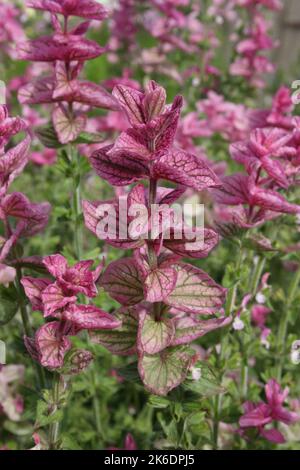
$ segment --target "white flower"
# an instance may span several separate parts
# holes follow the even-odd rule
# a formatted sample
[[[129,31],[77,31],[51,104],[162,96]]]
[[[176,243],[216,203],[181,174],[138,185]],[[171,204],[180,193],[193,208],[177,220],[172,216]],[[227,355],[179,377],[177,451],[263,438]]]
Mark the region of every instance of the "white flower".
[[[201,368],[199,368],[193,367],[191,370],[193,380],[194,380],[198,381],[201,377]]]
[[[291,362],[295,365],[296,365],[300,364],[300,340],[297,340],[293,342],[291,349],[291,355],[290,353]]]
[[[266,302],[266,298],[264,294],[263,296],[263,294],[259,292],[259,294],[258,292],[255,298],[256,300],[259,304],[264,304]]]
[[[233,325],[232,325],[234,329],[235,330],[239,331],[244,329],[244,322],[238,317],[237,316],[234,320]]]

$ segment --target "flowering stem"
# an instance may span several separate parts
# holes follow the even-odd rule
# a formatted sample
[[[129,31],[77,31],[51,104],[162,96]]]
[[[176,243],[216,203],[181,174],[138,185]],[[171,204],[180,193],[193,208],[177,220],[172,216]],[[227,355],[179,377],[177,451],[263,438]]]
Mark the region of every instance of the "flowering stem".
[[[93,395],[92,400],[93,404],[94,416],[95,425],[97,433],[97,438],[100,437],[104,438],[103,437],[103,431],[101,421],[101,416],[99,402],[97,395],[96,380],[96,376],[94,368],[92,368],[91,371],[91,379],[93,387]]]
[[[18,294],[20,311],[23,325],[24,331],[27,337],[33,337],[33,331],[28,313],[27,307],[25,301],[23,288],[21,283],[22,275],[22,270],[19,266],[16,269],[16,279],[15,283]],[[37,384],[39,389],[43,389],[46,388],[45,376],[44,371],[38,362],[34,362],[37,374]]]
[[[280,383],[282,375],[283,366],[284,358],[284,353],[287,333],[288,331],[288,326],[291,319],[291,312],[293,303],[297,294],[297,291],[300,280],[300,268],[299,268],[292,280],[287,295],[287,301],[284,309],[286,313],[282,315],[279,327],[277,339],[277,350],[279,354],[276,371],[276,377],[278,382]]]
[[[229,290],[227,297],[225,309],[225,315],[228,316],[231,314],[234,308],[235,304],[238,285],[239,284],[239,280],[237,280],[234,284]],[[244,257],[244,253],[240,244],[235,270],[235,273],[239,273],[242,263]]]
[[[265,257],[260,257],[255,265],[252,276],[250,278],[249,287],[249,291],[251,294],[253,299],[255,298],[258,288],[262,273],[264,269],[266,261]],[[247,349],[244,345],[244,341],[242,341],[242,358],[243,358],[241,370],[241,378],[240,382],[241,388],[241,396],[244,400],[247,398],[248,390],[248,372],[249,374]]]
[[[80,222],[81,214],[81,177],[79,167],[79,155],[76,148],[73,144],[69,144],[69,158],[74,165],[76,171],[73,172],[73,207],[74,227],[74,249],[77,260],[81,259],[82,248],[81,243],[82,245],[81,220]]]
[[[256,296],[260,279],[265,266],[266,260],[265,258],[259,258],[258,262],[256,263],[250,283],[250,289],[249,289],[254,299],[255,295]]]

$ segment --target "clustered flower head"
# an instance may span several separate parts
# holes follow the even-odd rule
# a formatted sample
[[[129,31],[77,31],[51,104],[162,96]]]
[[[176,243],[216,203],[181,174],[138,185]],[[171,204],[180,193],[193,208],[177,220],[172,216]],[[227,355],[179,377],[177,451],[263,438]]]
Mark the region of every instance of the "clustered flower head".
[[[220,204],[218,211],[218,218],[226,223],[234,223],[243,228],[255,227],[284,213],[297,215],[300,209],[298,205],[290,203],[283,194],[284,191],[297,185],[298,160],[297,156],[298,148],[298,119],[293,117],[291,113],[293,108],[289,94],[285,88],[281,88],[276,95],[270,110],[260,110],[253,118],[257,126],[244,140],[231,144],[230,151],[232,158],[245,167],[246,174],[242,173],[222,177],[222,188],[212,190],[216,204]]]
[[[47,226],[50,210],[50,204],[46,202],[42,203],[33,203],[23,194],[19,192],[8,193],[8,190],[13,181],[20,175],[27,164],[30,145],[31,141],[25,121],[19,117],[13,118],[9,116],[7,107],[4,105],[0,105],[0,219],[5,229],[5,233],[4,237],[0,239],[0,270],[4,285],[14,279],[14,270],[6,265],[12,265],[18,261],[14,252],[14,248],[20,239],[30,237],[42,231]],[[25,132],[25,137],[18,144],[7,149],[10,139],[21,132]]]
[[[77,335],[82,330],[104,329],[117,328],[121,323],[110,315],[94,305],[86,304],[79,304],[77,297],[80,293],[89,299],[97,296],[96,282],[103,266],[98,267],[95,271],[90,271],[93,261],[80,261],[70,268],[65,258],[59,254],[44,257],[43,263],[50,274],[54,277],[54,281],[49,278],[22,277],[22,282],[25,292],[31,302],[33,310],[37,310],[43,312],[45,318],[52,317],[57,319],[46,323],[38,329],[34,338],[25,337],[25,343],[30,354],[46,368],[55,369],[63,367],[65,354],[71,349],[72,345],[69,337]]]
[[[18,19],[21,13],[19,9],[14,5],[10,4],[10,2],[0,2],[0,47],[1,49],[0,54],[3,52],[9,56],[15,58],[16,56],[14,46],[25,39],[25,34],[22,27],[21,23]]]
[[[75,141],[81,132],[85,130],[87,122],[86,118],[87,110],[91,107],[110,109],[117,109],[116,100],[101,86],[86,80],[80,80],[79,75],[86,61],[101,56],[106,49],[99,46],[97,42],[84,38],[92,20],[101,21],[107,17],[107,12],[101,4],[93,0],[79,1],[42,1],[28,0],[27,5],[33,8],[50,12],[54,30],[54,34],[36,39],[23,42],[18,48],[20,59],[29,61],[49,63],[53,65],[51,75],[45,76],[27,84],[19,90],[19,100],[21,104],[53,104],[52,121],[59,141],[63,144]],[[86,20],[70,30],[69,21],[70,16],[80,17]],[[61,23],[59,17],[63,18]]]
[[[285,442],[285,439],[282,433],[275,427],[270,427],[271,424],[278,423],[290,424],[294,423],[300,419],[300,417],[297,413],[289,411],[283,406],[287,398],[289,392],[288,388],[282,390],[276,379],[270,379],[265,387],[265,391],[267,402],[261,402],[257,404],[248,401],[244,405],[244,415],[240,418],[239,422],[241,429],[241,434],[244,435],[246,430],[255,427],[260,435],[271,442],[279,444]]]
[[[268,34],[269,26],[261,7],[273,10],[277,10],[281,8],[282,4],[280,0],[261,1],[251,0],[237,0],[237,5],[246,9],[249,16],[249,26],[245,28],[244,37],[236,46],[236,51],[238,55],[235,61],[230,65],[230,74],[244,77],[253,86],[259,88],[263,88],[265,84],[264,74],[272,73],[274,70],[274,66],[268,57],[264,52],[269,51],[275,48],[276,44]]]

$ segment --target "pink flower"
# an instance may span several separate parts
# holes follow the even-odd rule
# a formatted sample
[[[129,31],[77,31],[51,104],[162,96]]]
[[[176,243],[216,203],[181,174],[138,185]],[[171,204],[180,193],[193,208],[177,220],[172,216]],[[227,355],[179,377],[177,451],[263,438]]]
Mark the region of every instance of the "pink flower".
[[[15,58],[15,51],[13,47],[25,39],[25,35],[21,24],[19,20],[21,12],[15,5],[8,4],[12,2],[0,2],[0,41],[1,49],[12,58]]]
[[[22,281],[25,291],[31,302],[34,308],[44,311],[45,316],[59,314],[61,310],[65,308],[71,304],[75,304],[77,300],[77,294],[81,293],[91,298],[96,296],[97,292],[95,283],[99,276],[102,267],[101,265],[93,272],[89,269],[94,261],[81,261],[77,263],[72,267],[68,267],[66,259],[62,255],[58,254],[49,256],[44,258],[43,263],[46,268],[55,279],[55,282],[52,282],[47,279],[37,279],[28,277],[24,277]]]
[[[57,154],[56,150],[46,148],[42,151],[36,152],[31,152],[30,156],[30,160],[36,164],[41,166],[46,165],[54,165],[57,159]]]
[[[236,0],[238,5],[248,7],[253,7],[261,5],[272,10],[279,10],[283,7],[282,2],[281,0]]]
[[[80,261],[70,268],[65,258],[60,254],[44,257],[43,264],[55,279],[54,283],[50,279],[23,277],[21,282],[34,310],[39,310],[43,312],[45,317],[52,316],[58,319],[42,326],[36,333],[35,338],[25,338],[25,344],[31,356],[45,367],[52,369],[63,367],[65,353],[71,349],[71,343],[69,336],[77,335],[81,330],[113,329],[119,327],[121,323],[111,315],[92,305],[83,305],[77,304],[77,294],[83,294],[88,297],[95,297],[97,293],[95,283],[99,277],[102,266],[100,266],[93,272],[89,269],[93,263],[92,261]]]
[[[101,21],[107,17],[107,12],[101,3],[97,1],[93,0],[27,0],[26,3],[28,7],[34,8],[40,10],[48,11],[54,14],[60,14],[65,17],[72,16],[76,16],[92,20],[97,20]]]
[[[263,331],[265,327],[265,323],[268,316],[271,312],[272,310],[269,308],[262,305],[253,305],[252,309],[251,310],[251,318],[254,324],[260,328]]]
[[[166,105],[166,91],[152,80],[148,85],[144,93],[131,88],[119,85],[114,89],[113,93],[126,113],[132,127],[121,133],[113,146],[103,148],[92,155],[92,163],[98,175],[107,180],[112,184],[118,186],[123,186],[147,177],[158,179],[164,179],[200,190],[209,187],[218,186],[219,180],[204,160],[194,155],[175,148],[173,146],[183,98],[177,96],[171,106]]]
[[[0,284],[7,286],[10,283],[14,281],[16,274],[16,270],[12,267],[2,264],[0,264]]]
[[[282,163],[276,158],[293,156],[296,152],[294,148],[288,145],[292,139],[292,135],[281,129],[275,128],[267,128],[265,129],[256,129],[255,131],[251,132],[249,141],[232,144],[230,149],[232,157],[237,161],[245,166],[246,170],[250,174],[255,170],[257,171],[261,169],[265,170],[269,177],[273,179],[279,186],[287,188],[289,183],[285,173],[285,169]]]
[[[256,404],[247,401],[244,405],[245,414],[240,418],[239,423],[242,429],[246,429],[252,427],[258,428],[259,434],[271,442],[277,443],[281,443],[285,442],[284,436],[277,429],[273,428],[269,429],[264,427],[267,425],[274,422],[282,422],[286,424],[291,424],[299,420],[300,416],[296,413],[288,411],[283,405],[288,395],[288,388],[282,391],[279,384],[277,383],[275,379],[270,379],[265,387],[265,392],[267,400],[267,403],[262,402],[256,405]]]
[[[128,433],[125,438],[124,443],[124,448],[119,448],[109,447],[108,450],[137,450],[137,446],[132,434]]]
[[[257,9],[252,10],[251,21],[249,28],[246,32],[246,37],[237,44],[236,50],[240,55],[230,67],[230,73],[233,75],[240,75],[245,77],[252,86],[262,88],[265,86],[265,81],[260,75],[273,72],[274,66],[266,56],[262,55],[262,52],[274,48],[276,45],[268,34],[268,28],[269,26],[264,17]],[[245,0],[246,3],[249,0]]]

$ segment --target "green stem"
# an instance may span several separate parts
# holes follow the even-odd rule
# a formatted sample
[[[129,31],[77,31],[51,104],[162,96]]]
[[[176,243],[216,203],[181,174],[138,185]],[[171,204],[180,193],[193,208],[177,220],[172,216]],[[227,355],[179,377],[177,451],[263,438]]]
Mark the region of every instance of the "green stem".
[[[94,419],[97,434],[97,438],[101,437],[102,439],[104,436],[101,420],[100,405],[97,396],[96,378],[95,371],[94,369],[91,369],[91,377],[93,385],[93,396],[92,403],[93,401]]]
[[[54,451],[57,447],[57,443],[59,434],[59,421],[54,421],[56,422],[51,423],[49,427],[49,449]],[[53,400],[54,406],[52,412],[53,414],[57,411],[59,407],[60,393],[60,375],[55,373],[54,375],[53,382]]]
[[[250,292],[254,298],[257,293],[258,288],[262,273],[265,267],[266,262],[266,258],[259,258],[252,275],[249,288]]]
[[[76,171],[74,171],[73,188],[73,217],[75,222],[74,227],[74,250],[77,260],[80,261],[82,257],[82,242],[83,240],[82,235],[81,216],[82,212],[81,205],[81,176],[79,170],[79,155],[74,145],[70,143],[69,148],[69,157],[71,161],[75,164]],[[96,394],[96,387],[95,389],[92,400],[93,402],[94,417],[97,434],[98,436],[102,436],[103,432],[101,423],[101,419],[99,402],[98,398]],[[93,368],[91,371],[92,380],[95,386],[95,371]],[[89,338],[87,334],[87,341],[89,341]]]
[[[234,309],[236,299],[237,289],[239,284],[239,280],[237,280],[234,285],[230,288],[227,296],[225,310],[225,315],[228,316],[231,314]],[[240,245],[239,249],[237,261],[235,271],[238,274],[240,270],[244,256],[244,253],[241,246]]]
[[[286,313],[282,315],[279,327],[277,339],[277,349],[279,356],[277,363],[276,372],[276,377],[278,382],[280,383],[282,375],[284,359],[284,353],[288,328],[291,318],[292,306],[296,297],[297,293],[298,286],[300,281],[300,267],[297,272],[293,278],[291,283],[287,295],[287,302],[284,308]]]
[[[82,212],[81,205],[81,177],[79,169],[80,162],[79,161],[79,155],[74,145],[70,143],[69,148],[69,157],[74,165],[75,169],[73,172],[73,205],[72,203],[74,222],[74,249],[75,255],[78,261],[81,259],[82,251],[82,233],[81,220],[80,220]]]
[[[214,412],[213,431],[213,448],[218,451],[218,446],[219,426],[219,419],[221,411],[222,405],[222,395],[220,394],[214,398]]]
[[[249,372],[248,361],[247,349],[244,344],[244,340],[241,340],[242,360],[240,385],[241,389],[241,396],[243,400],[247,399],[248,391],[248,376]],[[260,257],[257,262],[253,270],[252,276],[250,278],[249,287],[249,291],[254,299],[257,293],[258,288],[261,277],[266,263],[266,258]]]
[[[222,395],[218,394],[213,400],[213,419],[212,434],[212,438],[214,449],[218,450],[219,421],[219,418],[221,413],[222,407]],[[229,290],[226,301],[225,311],[225,315],[227,316],[231,315],[235,307],[236,298],[239,281],[236,281],[232,287]],[[227,344],[227,335],[221,334],[221,349],[218,361],[221,367],[223,361],[225,358],[224,352],[225,352]],[[243,261],[244,255],[242,245],[240,245],[237,259],[235,271],[236,275],[238,275]]]

